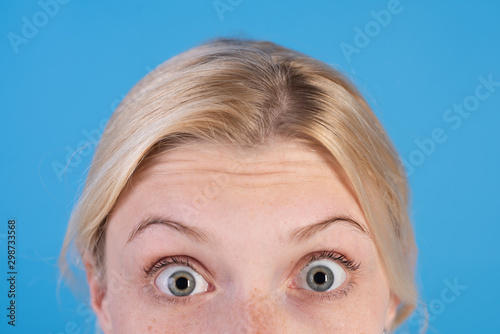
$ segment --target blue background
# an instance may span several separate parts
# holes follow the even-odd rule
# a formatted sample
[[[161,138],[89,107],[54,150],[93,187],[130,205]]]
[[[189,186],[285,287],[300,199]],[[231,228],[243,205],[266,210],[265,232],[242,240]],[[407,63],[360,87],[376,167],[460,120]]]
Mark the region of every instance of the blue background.
[[[378,12],[391,6],[391,1],[278,1],[221,0],[227,7],[225,12],[218,12],[213,1],[60,1],[58,10],[43,7],[54,0],[4,2],[0,4],[0,124],[1,130],[0,245],[0,333],[83,333],[92,328],[95,319],[83,303],[74,298],[65,285],[57,295],[57,260],[69,216],[103,126],[120,100],[139,79],[163,61],[210,38],[218,36],[238,36],[270,40],[305,53],[342,69],[361,89],[386,128],[407,165],[412,189],[412,213],[420,252],[417,278],[424,303],[398,333],[415,333],[420,326],[424,310],[429,313],[429,333],[500,333],[500,256],[498,240],[500,236],[499,170],[500,160],[500,27],[498,23],[499,2],[401,0],[389,22],[374,23]],[[17,220],[17,327],[7,326],[7,259],[6,248],[7,219]],[[467,117],[448,109],[464,103],[472,110]],[[475,98],[477,86],[489,78],[494,84],[479,90],[482,100]],[[352,55],[342,51],[347,46],[357,50]],[[363,41],[359,31],[369,34]]]

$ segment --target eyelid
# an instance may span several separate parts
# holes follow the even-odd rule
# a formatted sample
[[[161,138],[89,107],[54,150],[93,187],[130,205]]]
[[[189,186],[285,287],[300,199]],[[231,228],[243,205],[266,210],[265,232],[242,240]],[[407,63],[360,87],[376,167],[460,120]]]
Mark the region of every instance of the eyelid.
[[[194,303],[198,300],[199,302],[200,298],[197,295],[181,297],[172,297],[167,295],[162,292],[153,284],[154,285],[146,285],[145,289],[154,299],[162,303],[167,304],[176,304],[174,305],[182,304],[182,305],[186,304],[190,304]],[[193,299],[194,296],[194,301]]]
[[[215,286],[213,283],[213,276],[196,260],[190,256],[180,255],[173,256],[169,256],[163,257],[158,260],[154,261],[149,265],[143,268],[143,273],[148,282],[144,288],[151,296],[162,303],[177,304],[185,304],[189,303],[191,304],[202,299],[206,292],[210,292],[215,290]],[[194,295],[184,296],[182,297],[170,296],[161,291],[155,283],[158,276],[162,271],[173,266],[185,266],[190,268],[195,271],[208,283],[208,287],[205,293],[198,293]]]
[[[297,294],[299,299],[304,300],[302,301],[311,303],[311,299],[315,299],[324,300],[330,301],[337,300],[343,297],[347,297],[350,292],[355,288],[357,284],[355,280],[351,280],[346,283],[344,281],[344,286],[328,292],[322,292],[324,293],[304,289],[300,289],[301,294]]]
[[[357,272],[361,267],[361,262],[357,262],[352,259],[346,255],[337,251],[333,250],[324,250],[320,251],[317,251],[309,254],[304,257],[298,262],[302,264],[300,272],[304,269],[310,264],[316,261],[324,259],[330,260],[338,263],[339,264],[351,273]]]
[[[143,272],[146,278],[150,278],[156,274],[161,270],[169,266],[180,265],[187,266],[201,275],[210,279],[213,280],[213,278],[209,271],[195,259],[189,256],[183,255],[175,255],[171,256],[166,256],[159,259],[153,261],[147,266],[143,268]]]
[[[356,282],[361,266],[361,262],[357,262],[342,253],[332,250],[327,251],[323,250],[324,251],[316,251],[305,256],[298,262],[298,269],[294,270],[291,280],[288,280],[287,286],[295,290],[300,290],[300,295],[302,299],[305,295],[309,296],[303,300],[307,301],[307,298],[315,298],[331,300],[337,299],[347,295],[356,284]],[[340,265],[346,272],[346,279],[341,286],[332,291],[324,292],[319,292],[296,287],[295,281],[304,269],[312,263],[324,259],[328,259]]]

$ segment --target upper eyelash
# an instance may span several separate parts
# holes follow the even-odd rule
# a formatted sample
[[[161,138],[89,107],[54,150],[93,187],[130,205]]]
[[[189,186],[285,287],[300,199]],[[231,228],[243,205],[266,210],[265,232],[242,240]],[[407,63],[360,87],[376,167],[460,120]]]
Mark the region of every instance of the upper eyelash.
[[[147,277],[145,278],[153,276],[157,271],[171,264],[179,264],[187,266],[196,271],[196,270],[192,264],[190,263],[188,258],[182,258],[174,256],[172,257],[167,257],[163,258],[158,261],[153,262],[149,265],[143,268],[144,275]]]
[[[342,264],[348,269],[353,272],[358,270],[361,265],[361,262],[355,262],[351,259],[347,258],[344,254],[339,253],[335,251],[322,251],[317,255],[312,256],[310,260],[304,265],[302,269],[311,263],[318,260],[323,259],[329,259],[340,262]],[[164,267],[172,263],[185,265],[195,270],[192,264],[190,263],[188,258],[181,258],[174,256],[167,258],[167,257],[155,262],[153,262],[149,265],[143,268],[144,274],[148,277],[152,276],[155,272]]]
[[[311,263],[318,260],[324,259],[328,259],[336,261],[340,263],[346,267],[349,271],[354,272],[358,270],[361,266],[361,262],[356,262],[343,254],[330,250],[332,251],[322,251],[318,254],[311,257],[309,261],[308,261],[303,265],[302,270],[306,267]]]
[[[349,270],[353,272],[357,271],[361,266],[361,262],[356,262],[353,260],[348,258],[343,254],[339,253],[335,251],[322,251],[318,254],[312,256],[310,260],[305,263],[302,268],[303,269],[313,262],[319,260],[324,259],[328,259],[336,261],[342,264]],[[196,270],[190,262],[188,258],[181,258],[174,256],[167,258],[163,258],[156,262],[152,262],[150,265],[143,268],[144,273],[146,277],[150,277],[160,269],[171,264],[178,264],[185,265],[189,267],[194,270]]]

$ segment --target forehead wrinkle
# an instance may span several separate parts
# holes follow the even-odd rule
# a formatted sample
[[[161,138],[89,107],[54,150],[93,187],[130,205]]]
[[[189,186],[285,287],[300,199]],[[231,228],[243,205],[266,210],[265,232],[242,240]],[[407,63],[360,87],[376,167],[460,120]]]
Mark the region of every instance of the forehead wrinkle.
[[[182,170],[154,171],[150,171],[139,176],[143,182],[150,183],[154,183],[150,185],[156,188],[164,186],[186,185],[192,186],[194,181],[198,180],[204,184],[211,183],[219,187],[228,188],[253,188],[286,186],[296,186],[302,188],[317,185],[318,182],[328,183],[334,179],[334,175],[324,175],[324,173],[304,173],[289,171],[261,172],[230,172],[213,169],[208,169]],[[155,180],[153,182],[154,177],[159,175],[171,175],[174,177],[168,177],[161,181]],[[220,175],[223,175],[224,180],[215,181]]]
[[[199,181],[198,186],[203,188],[207,184],[212,184],[220,189],[220,187],[228,189],[253,189],[271,187],[297,187],[302,189],[317,185],[318,182],[327,183],[338,181],[346,187],[353,197],[357,200],[355,195],[343,176],[342,170],[338,171],[334,166],[330,166],[323,160],[315,161],[307,160],[283,161],[271,160],[274,164],[273,168],[247,168],[228,168],[226,164],[222,164],[218,161],[209,159],[213,164],[204,167],[208,161],[199,158],[185,159],[168,159],[169,151],[158,161],[139,173],[133,175],[134,181],[142,181],[151,186],[158,188],[164,186],[192,186],[194,181]],[[173,175],[160,180],[152,180],[156,175]],[[246,163],[247,166],[254,167],[257,163]],[[188,162],[188,166],[183,167],[182,163]],[[268,167],[264,162],[259,164]]]
[[[307,164],[314,166],[321,164],[326,164],[326,161],[333,162],[330,157],[325,156],[316,150],[309,148],[303,144],[284,142],[276,146],[272,145],[257,151],[238,150],[238,148],[225,145],[218,145],[211,143],[203,143],[189,144],[179,147],[174,150],[166,151],[153,159],[153,164],[162,164],[189,163],[191,162],[198,163],[202,161],[206,163],[210,161],[218,163],[227,168],[227,163],[231,163],[233,168],[241,168],[245,165],[249,166],[253,168],[257,165],[262,165],[271,166],[276,165],[281,168],[285,165],[298,163],[302,165]]]
[[[300,177],[305,181],[310,180],[338,178],[333,171],[333,166],[329,166],[326,162],[320,160],[318,161],[305,160],[285,161],[275,160],[263,162],[246,162],[245,164],[233,165],[223,163],[219,160],[194,158],[188,160],[184,159],[178,160],[164,156],[158,161],[133,176],[137,179],[157,175],[171,175],[199,174],[203,177],[203,173],[216,174],[222,174],[231,177],[250,177],[257,176],[270,177],[289,176],[294,179]]]
[[[168,169],[174,171],[183,171],[187,169],[203,171],[224,172],[232,174],[242,174],[246,168],[254,173],[278,173],[292,169],[304,169],[313,170],[328,169],[333,167],[319,159],[316,161],[310,159],[292,160],[278,160],[276,159],[264,161],[249,161],[243,162],[229,158],[230,163],[223,162],[224,159],[214,159],[212,156],[205,159],[199,157],[187,160],[183,159],[179,160],[168,156],[168,154],[156,161],[145,170]],[[200,162],[207,166],[204,168],[199,168]],[[255,170],[258,168],[259,172]]]

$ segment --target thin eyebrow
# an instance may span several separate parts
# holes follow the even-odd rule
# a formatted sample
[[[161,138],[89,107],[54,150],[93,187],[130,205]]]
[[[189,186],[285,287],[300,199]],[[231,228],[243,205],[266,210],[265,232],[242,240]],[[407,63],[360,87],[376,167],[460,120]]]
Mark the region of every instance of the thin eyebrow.
[[[147,229],[152,226],[159,225],[167,227],[186,236],[187,238],[199,243],[209,244],[213,244],[216,239],[213,235],[198,228],[193,226],[189,226],[183,223],[170,219],[170,217],[145,217],[130,234],[126,244],[130,243],[130,242]]]
[[[311,238],[316,234],[328,228],[331,224],[341,223],[346,224],[355,228],[369,238],[371,238],[369,233],[362,225],[352,218],[348,216],[337,216],[335,215],[322,220],[316,223],[306,226],[296,228],[289,233],[285,243],[299,244]]]

